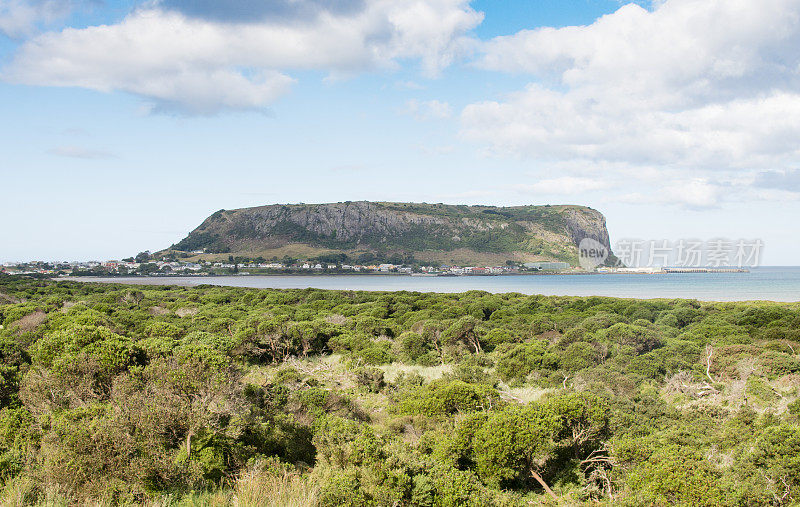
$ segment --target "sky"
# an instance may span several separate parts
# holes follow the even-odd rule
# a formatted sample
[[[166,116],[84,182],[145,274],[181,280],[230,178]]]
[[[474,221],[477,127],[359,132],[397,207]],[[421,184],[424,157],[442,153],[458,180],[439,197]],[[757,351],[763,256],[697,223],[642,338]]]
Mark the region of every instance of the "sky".
[[[613,244],[622,239],[663,240],[730,238],[764,241],[764,265],[799,265],[800,234],[800,0],[659,0],[630,3],[611,0],[227,0],[0,0],[0,217],[0,261],[114,259],[165,248],[183,237],[214,211],[269,204],[379,200],[501,205],[582,204],[604,212]]]

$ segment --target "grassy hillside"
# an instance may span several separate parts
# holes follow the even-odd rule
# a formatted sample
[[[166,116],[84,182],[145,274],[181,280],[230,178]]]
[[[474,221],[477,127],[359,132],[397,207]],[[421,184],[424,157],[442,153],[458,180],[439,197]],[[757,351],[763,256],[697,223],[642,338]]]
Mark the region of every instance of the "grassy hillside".
[[[586,236],[610,246],[604,217],[593,209],[576,206],[523,206],[515,207],[461,206],[438,204],[373,202],[348,202],[316,205],[276,205],[234,210],[221,210],[213,214],[185,238],[170,248],[174,251],[187,252],[202,250],[209,254],[233,254],[269,258],[311,251],[318,254],[342,252],[353,258],[367,252],[382,256],[397,254],[422,259],[428,262],[453,262],[460,259],[466,264],[502,263],[506,260],[526,261],[551,259],[562,260],[577,264],[577,243]]]
[[[478,292],[439,294],[125,286],[0,279],[0,477],[4,505],[69,504],[386,506],[579,504],[664,505],[788,505],[800,501],[800,305],[764,303],[701,303],[696,301],[527,296]]]

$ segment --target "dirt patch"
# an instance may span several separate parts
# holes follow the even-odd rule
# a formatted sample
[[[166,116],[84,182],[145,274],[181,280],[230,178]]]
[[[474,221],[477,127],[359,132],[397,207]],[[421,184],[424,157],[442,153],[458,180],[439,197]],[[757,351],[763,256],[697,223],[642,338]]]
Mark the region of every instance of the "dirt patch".
[[[344,325],[348,323],[348,319],[344,316],[339,314],[333,314],[325,317],[324,320],[330,324],[339,325]]]
[[[29,314],[11,324],[16,327],[20,333],[25,332],[33,331],[47,320],[47,314],[40,310],[38,310],[30,314]]]
[[[152,315],[158,316],[165,315],[169,314],[171,312],[169,310],[160,306],[155,306],[148,309],[148,312]]]
[[[175,312],[177,316],[183,318],[189,316],[193,316],[197,314],[199,309],[195,308],[180,308],[175,311]]]
[[[800,374],[796,373],[785,375],[775,380],[774,383],[777,387],[784,389],[789,390],[800,387]]]
[[[63,301],[60,311],[65,314],[69,312],[70,309],[79,304],[75,301],[65,301],[64,303]],[[84,303],[86,302],[82,302],[80,303]]]
[[[21,303],[22,301],[16,298],[9,295],[5,294],[2,292],[0,292],[0,304],[14,304]]]
[[[537,337],[547,340],[552,343],[556,342],[561,338],[562,334],[555,330],[549,330],[542,333]]]

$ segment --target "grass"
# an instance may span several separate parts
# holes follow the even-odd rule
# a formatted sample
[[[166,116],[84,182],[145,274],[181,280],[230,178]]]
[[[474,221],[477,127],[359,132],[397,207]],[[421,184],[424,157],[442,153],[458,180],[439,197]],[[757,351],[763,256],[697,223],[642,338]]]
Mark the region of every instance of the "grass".
[[[194,492],[184,495],[175,493],[161,496],[144,504],[150,507],[311,507],[319,504],[319,487],[310,477],[291,470],[279,468],[264,469],[261,465],[257,464],[237,478],[230,488],[207,492]],[[36,486],[30,479],[10,480],[1,491],[0,507],[20,507],[34,505],[38,507],[66,507],[70,505],[83,505],[97,507],[116,505],[118,503],[100,499],[81,499],[80,501],[46,488],[43,493],[36,493]]]
[[[532,386],[525,386],[512,388],[501,382],[497,387],[500,394],[503,398],[515,401],[522,404],[526,404],[532,401],[537,401],[543,397],[547,393],[554,391],[554,389],[544,389]]]
[[[341,354],[331,354],[304,359],[290,359],[280,365],[262,366],[254,366],[250,368],[245,376],[244,380],[251,383],[260,384],[270,377],[281,367],[290,366],[303,373],[309,374],[321,381],[345,389],[355,387],[352,377],[352,372]],[[385,380],[393,383],[401,373],[416,373],[422,376],[427,382],[440,378],[446,373],[452,372],[453,364],[445,364],[433,366],[424,366],[394,362],[387,365],[376,366],[383,371]]]
[[[352,387],[352,381],[340,354],[331,354],[302,359],[296,358],[290,358],[281,364],[263,365],[253,365],[247,368],[243,381],[253,384],[262,385],[274,375],[281,368],[290,367],[324,381],[330,382],[338,386]]]
[[[239,476],[232,488],[213,492],[193,493],[180,497],[169,495],[157,499],[150,503],[149,507],[309,507],[318,505],[318,486],[308,477],[288,470],[263,470],[256,466]]]
[[[384,377],[386,381],[393,382],[402,373],[416,373],[423,377],[428,382],[440,378],[446,373],[452,372],[453,368],[452,364],[445,364],[434,366],[409,365],[403,363],[395,362],[388,365],[377,366],[384,371]]]
[[[166,495],[152,500],[144,504],[151,507],[311,507],[319,504],[319,488],[309,477],[292,472],[281,472],[253,470],[242,475],[230,489],[210,492],[191,493],[187,495]],[[66,507],[70,505],[85,505],[95,507],[103,507],[117,504],[113,502],[85,499],[78,503],[56,494],[46,494],[37,501],[33,501],[31,486],[27,484],[13,484],[3,490],[3,497],[0,503],[3,507],[20,507],[30,505],[41,507]]]
[[[289,471],[266,473],[256,470],[245,474],[236,482],[232,495],[232,505],[236,507],[254,507],[258,506],[273,507],[309,507],[317,504],[319,491],[317,486],[307,477]]]

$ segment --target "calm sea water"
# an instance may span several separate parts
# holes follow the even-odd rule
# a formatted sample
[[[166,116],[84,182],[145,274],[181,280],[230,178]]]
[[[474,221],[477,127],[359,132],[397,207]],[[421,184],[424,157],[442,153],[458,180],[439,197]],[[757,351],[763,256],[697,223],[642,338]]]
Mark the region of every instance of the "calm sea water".
[[[800,267],[761,267],[745,273],[665,274],[531,275],[440,277],[420,277],[385,275],[309,275],[180,277],[156,278],[88,278],[82,280],[123,283],[176,285],[191,286],[203,284],[239,287],[264,288],[312,288],[345,290],[444,292],[462,292],[472,290],[481,290],[495,293],[514,292],[529,294],[587,296],[593,295],[632,298],[686,298],[713,301],[742,301],[747,300],[800,301]]]

